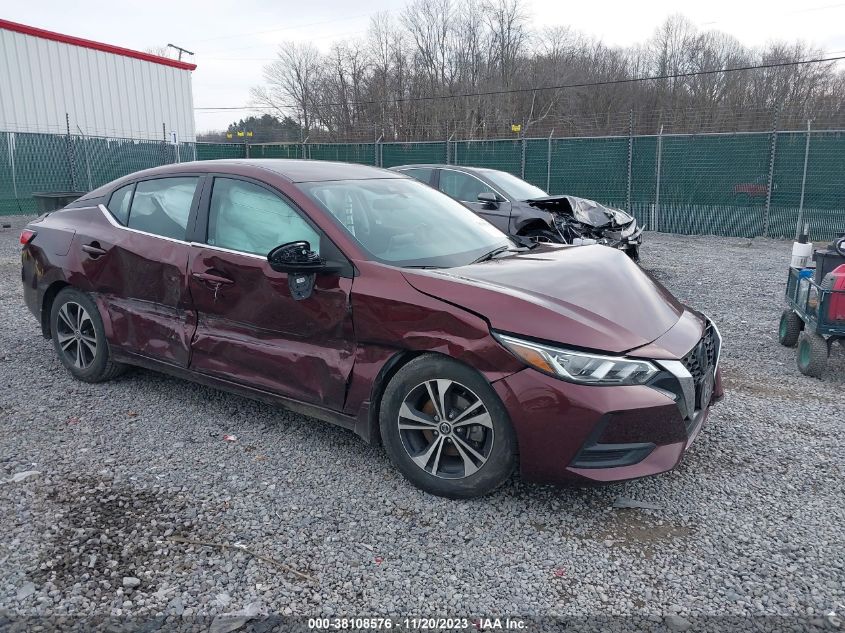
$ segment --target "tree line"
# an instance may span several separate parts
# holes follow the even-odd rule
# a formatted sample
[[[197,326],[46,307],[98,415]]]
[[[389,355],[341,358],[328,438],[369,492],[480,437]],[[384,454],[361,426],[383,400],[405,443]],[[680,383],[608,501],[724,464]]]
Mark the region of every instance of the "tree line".
[[[713,30],[701,30],[681,15],[669,17],[642,43],[628,47],[615,47],[565,26],[532,28],[524,0],[412,0],[397,14],[381,13],[372,18],[365,38],[335,42],[325,54],[309,43],[284,42],[279,46],[278,58],[264,68],[264,83],[251,91],[253,106],[286,123],[286,140],[435,140],[509,137],[518,134],[544,136],[554,132],[555,136],[656,133],[662,126],[668,132],[742,131],[801,128],[811,118],[817,127],[841,126],[845,119],[845,74],[832,62],[816,63],[703,74],[720,69],[772,65],[826,57],[824,52],[802,42],[774,42],[760,48],[746,46],[732,36]],[[687,75],[673,78],[631,81],[641,77]],[[567,88],[537,89],[550,86],[572,86]]]

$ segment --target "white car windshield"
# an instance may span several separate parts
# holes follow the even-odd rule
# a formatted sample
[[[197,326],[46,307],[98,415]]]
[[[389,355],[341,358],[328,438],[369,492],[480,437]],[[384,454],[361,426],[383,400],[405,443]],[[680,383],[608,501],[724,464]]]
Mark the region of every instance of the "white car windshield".
[[[391,178],[386,179],[333,181],[302,183],[297,186],[323,208],[376,260],[402,267],[449,267],[465,265],[495,250],[514,246],[513,242],[503,233],[448,196],[411,178]]]

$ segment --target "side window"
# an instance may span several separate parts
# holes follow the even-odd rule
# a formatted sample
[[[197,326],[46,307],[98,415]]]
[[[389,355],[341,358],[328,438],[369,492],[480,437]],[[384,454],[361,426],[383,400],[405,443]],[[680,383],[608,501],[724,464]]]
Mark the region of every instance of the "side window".
[[[412,168],[400,170],[400,173],[414,178],[427,184],[431,184],[434,170],[430,168]]]
[[[188,220],[194,195],[199,179],[198,177],[174,177],[143,181],[137,183],[129,214],[128,227],[162,236],[181,240],[185,239]]]
[[[320,252],[320,235],[292,206],[279,196],[262,187],[248,182],[226,178],[215,178],[212,193],[209,212],[207,244],[252,254],[265,255],[280,244],[307,239],[313,251]]]
[[[130,205],[132,200],[132,193],[136,184],[132,183],[117,190],[112,194],[108,204],[108,209],[117,220],[123,225],[127,225],[129,216]]]
[[[440,190],[456,199],[467,202],[478,202],[477,196],[480,193],[492,191],[490,187],[476,178],[460,172],[445,169],[441,171],[439,185]]]

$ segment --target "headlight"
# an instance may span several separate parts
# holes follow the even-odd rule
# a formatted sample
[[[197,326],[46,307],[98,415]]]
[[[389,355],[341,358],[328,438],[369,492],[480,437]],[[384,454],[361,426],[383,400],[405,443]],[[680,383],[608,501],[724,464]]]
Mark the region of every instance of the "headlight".
[[[498,333],[494,335],[500,343],[531,367],[570,382],[598,385],[636,385],[643,384],[660,371],[649,361],[612,356],[607,356],[557,348],[523,340]]]

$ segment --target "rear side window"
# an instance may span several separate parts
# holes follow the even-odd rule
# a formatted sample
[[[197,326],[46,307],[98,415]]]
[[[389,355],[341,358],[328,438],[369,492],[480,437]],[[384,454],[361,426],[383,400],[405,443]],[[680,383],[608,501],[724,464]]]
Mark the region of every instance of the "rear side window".
[[[128,227],[153,234],[180,240],[185,240],[188,220],[195,192],[199,181],[199,177],[174,177],[143,181],[137,183],[131,205],[128,222]]]
[[[225,178],[215,178],[210,202],[207,244],[251,254],[266,255],[277,246],[290,242],[304,240],[309,242],[313,251],[320,252],[320,234],[287,202],[279,196],[264,188],[248,182]]]
[[[132,199],[132,193],[135,187],[134,183],[125,186],[117,190],[112,194],[108,204],[108,209],[112,214],[121,224],[126,225],[128,222],[130,206]]]
[[[412,168],[400,170],[400,173],[414,178],[427,184],[431,184],[434,170],[430,168]]]

